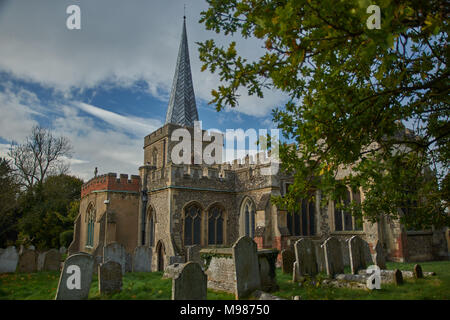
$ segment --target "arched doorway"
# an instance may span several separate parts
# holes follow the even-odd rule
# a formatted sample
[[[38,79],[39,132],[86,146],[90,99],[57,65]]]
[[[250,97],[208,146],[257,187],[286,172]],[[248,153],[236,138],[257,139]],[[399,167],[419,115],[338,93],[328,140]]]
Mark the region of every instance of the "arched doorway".
[[[157,245],[156,251],[157,255],[157,271],[164,271],[165,259],[165,250],[164,245],[160,240]]]

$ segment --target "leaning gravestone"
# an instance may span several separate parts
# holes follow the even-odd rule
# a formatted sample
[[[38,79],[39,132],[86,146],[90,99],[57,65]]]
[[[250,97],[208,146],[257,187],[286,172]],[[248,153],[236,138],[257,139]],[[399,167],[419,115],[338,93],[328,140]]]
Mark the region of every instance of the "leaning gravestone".
[[[288,274],[292,274],[293,270],[293,264],[295,261],[295,256],[293,251],[289,249],[285,249],[281,251],[281,268],[283,273]]]
[[[150,248],[146,246],[139,246],[135,248],[133,259],[133,272],[151,272],[152,256],[151,248]]]
[[[15,247],[16,246],[10,246],[0,252],[0,273],[12,273],[16,271],[17,265],[19,260],[19,256]]]
[[[52,249],[44,253],[43,260],[43,271],[59,271],[61,266],[61,255],[58,250],[54,249]]]
[[[109,294],[121,291],[122,287],[122,266],[117,262],[109,260],[105,263],[101,264],[98,268],[99,290],[100,294]]]
[[[198,263],[194,262],[188,262],[184,264],[181,270],[172,280],[172,300],[207,300],[207,277]]]
[[[359,270],[367,268],[367,263],[372,264],[370,261],[367,261],[368,257],[367,250],[368,250],[368,246],[366,242],[358,236],[352,236],[349,240],[349,252],[351,272],[353,274],[357,274]]]
[[[336,274],[340,274],[344,273],[344,266],[342,254],[341,249],[341,245],[338,239],[334,237],[329,237],[323,244],[324,249],[325,265],[326,271],[328,275],[332,277]]]
[[[381,269],[386,269],[386,263],[384,251],[382,245],[380,241],[378,240],[376,243],[374,250],[375,251],[373,261],[374,259],[374,263]]]
[[[109,244],[104,247],[103,262],[105,263],[109,261],[114,261],[120,264],[122,269],[122,274],[125,274],[126,269],[126,252],[124,246],[119,243],[115,242]]]
[[[421,266],[418,264],[417,263],[414,267],[414,277],[417,279],[423,278],[423,272]]]
[[[65,261],[63,267],[60,277],[57,291],[55,299],[58,300],[78,300],[87,299],[90,290],[92,279],[94,264],[94,258],[92,255],[85,253],[78,253],[68,257]]]
[[[304,275],[315,276],[318,272],[314,243],[309,239],[300,239],[295,242],[294,246],[295,254],[296,261],[298,265],[298,272],[300,276],[306,276]]]
[[[37,255],[35,251],[36,250],[24,249],[20,255],[19,256],[19,260],[17,268],[17,272],[24,273],[30,273],[37,272]]]
[[[257,253],[257,245],[249,236],[242,236],[236,241],[232,247],[232,253],[235,266],[235,273],[236,280],[235,293],[236,299],[244,298],[250,295],[255,290],[260,289],[261,285],[260,279],[258,258]]]

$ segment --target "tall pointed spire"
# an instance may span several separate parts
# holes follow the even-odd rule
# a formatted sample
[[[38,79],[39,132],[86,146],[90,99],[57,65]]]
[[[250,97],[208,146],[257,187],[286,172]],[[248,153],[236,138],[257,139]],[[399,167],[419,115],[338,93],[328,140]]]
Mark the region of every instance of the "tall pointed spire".
[[[184,15],[183,22],[182,38],[179,49],[176,68],[166,117],[166,124],[169,123],[192,127],[194,126],[194,121],[198,121],[198,114],[196,104],[191,72],[189,55],[186,28],[186,18]]]

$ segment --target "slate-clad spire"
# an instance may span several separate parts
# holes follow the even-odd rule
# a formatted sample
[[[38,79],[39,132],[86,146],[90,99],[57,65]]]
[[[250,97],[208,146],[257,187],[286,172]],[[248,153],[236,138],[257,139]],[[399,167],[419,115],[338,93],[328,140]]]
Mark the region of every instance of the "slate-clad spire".
[[[166,124],[169,123],[192,127],[194,126],[194,121],[198,121],[198,115],[195,98],[191,73],[189,55],[186,28],[186,22],[184,16],[183,24],[182,37],[179,50],[174,78],[166,118]]]

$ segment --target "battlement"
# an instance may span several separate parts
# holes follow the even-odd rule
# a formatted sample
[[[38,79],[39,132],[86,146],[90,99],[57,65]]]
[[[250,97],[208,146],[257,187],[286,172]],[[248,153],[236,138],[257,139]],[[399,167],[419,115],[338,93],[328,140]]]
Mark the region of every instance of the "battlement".
[[[254,155],[247,155],[243,158],[239,159],[235,159],[231,162],[227,162],[226,165],[228,165],[231,170],[235,170],[242,169],[259,166],[266,166],[270,164],[270,156],[271,152],[269,151],[267,156],[265,152],[259,152]]]
[[[140,182],[140,177],[137,175],[131,175],[130,179],[128,179],[128,174],[120,174],[118,179],[116,173],[109,173],[102,175],[98,176],[91,179],[86,183],[82,185],[81,192],[81,197],[83,197],[94,191],[120,191],[139,192]]]

